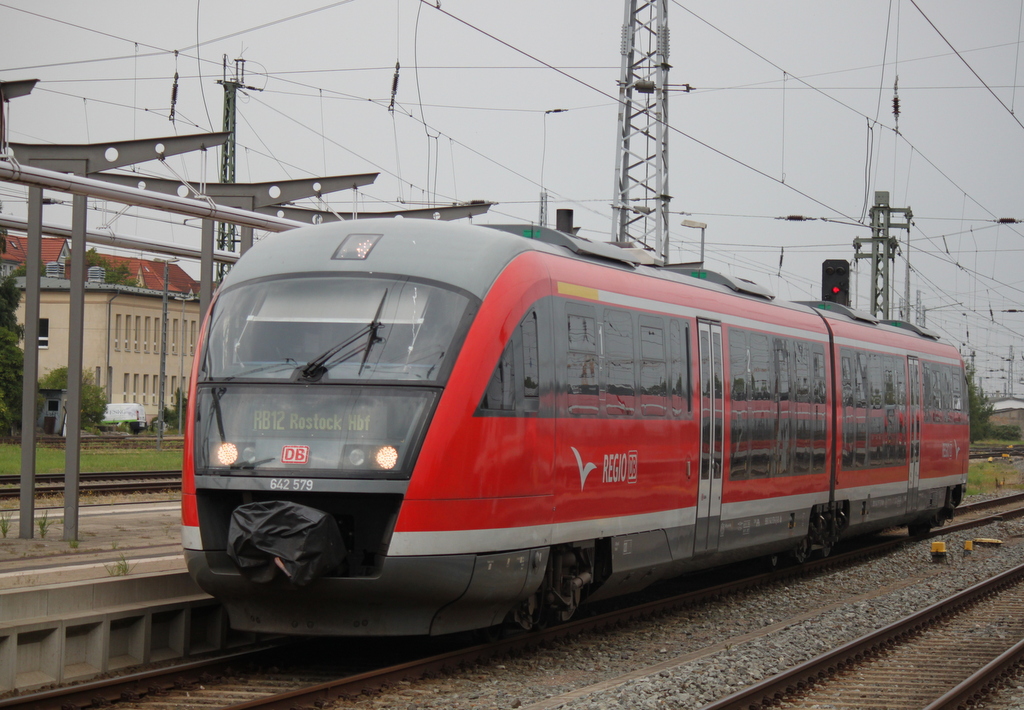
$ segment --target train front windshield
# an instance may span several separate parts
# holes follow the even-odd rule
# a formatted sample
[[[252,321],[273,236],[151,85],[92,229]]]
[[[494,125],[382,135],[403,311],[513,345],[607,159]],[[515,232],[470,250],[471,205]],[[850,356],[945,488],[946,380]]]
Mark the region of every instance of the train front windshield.
[[[440,287],[399,278],[327,275],[293,277],[246,283],[224,292],[216,302],[200,374],[200,382],[242,379],[301,379],[325,382],[380,380],[437,383],[470,300],[466,296]]]
[[[311,479],[344,473],[345,477],[407,478],[417,449],[469,318],[470,298],[449,289],[404,278],[361,275],[316,274],[252,281],[225,290],[215,302],[200,364],[195,397],[195,470],[215,475],[277,476],[303,474]]]

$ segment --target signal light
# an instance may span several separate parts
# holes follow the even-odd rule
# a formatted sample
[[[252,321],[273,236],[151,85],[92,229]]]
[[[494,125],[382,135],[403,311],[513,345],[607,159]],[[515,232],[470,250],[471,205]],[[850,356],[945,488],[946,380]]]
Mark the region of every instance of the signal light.
[[[849,281],[849,261],[840,259],[830,259],[824,261],[822,265],[822,300],[832,302],[846,306],[850,306]]]

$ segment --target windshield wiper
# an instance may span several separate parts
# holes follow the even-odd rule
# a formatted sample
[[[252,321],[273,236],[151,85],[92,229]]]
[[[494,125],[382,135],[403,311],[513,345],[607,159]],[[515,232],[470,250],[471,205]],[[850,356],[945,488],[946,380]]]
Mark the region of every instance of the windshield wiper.
[[[257,467],[267,463],[275,461],[276,457],[271,457],[265,459],[249,462],[244,462],[232,464],[229,468],[233,470],[255,469]]]
[[[366,362],[374,344],[383,340],[376,335],[381,326],[380,319],[385,300],[387,296],[387,291],[386,289],[373,319],[369,325],[370,332],[357,375],[361,375]]]
[[[301,376],[305,379],[315,379],[322,375],[325,363],[340,351],[349,346],[357,340],[369,332],[370,328],[368,326],[361,329],[351,337],[344,341],[332,347],[317,357],[309,361],[301,370]]]
[[[380,318],[388,293],[386,289],[373,319],[367,326],[359,330],[356,334],[344,341],[332,347],[306,364],[300,371],[300,375],[303,379],[312,380],[319,379],[327,369],[326,365],[340,352],[365,335],[370,334],[363,351],[363,358],[360,368],[360,375],[373,344],[381,340],[375,335],[381,324]],[[346,360],[360,351],[355,349],[342,355],[334,362]]]

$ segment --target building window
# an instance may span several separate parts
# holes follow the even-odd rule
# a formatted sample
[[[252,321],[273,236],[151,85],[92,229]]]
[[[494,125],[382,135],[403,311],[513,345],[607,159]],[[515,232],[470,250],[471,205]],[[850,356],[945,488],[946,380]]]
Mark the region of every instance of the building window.
[[[135,319],[134,344],[134,351],[139,353],[139,338],[142,322],[141,316],[136,316]]]
[[[126,403],[128,402],[129,376],[128,372],[124,374],[123,390],[123,394],[122,401]]]
[[[149,388],[149,375],[143,375],[142,396],[142,403],[145,404],[147,403],[147,395]]]
[[[39,318],[38,335],[38,347],[41,348],[49,348],[49,319],[45,318]]]
[[[193,355],[196,339],[196,321],[190,321],[190,332],[189,351],[189,355]]]
[[[119,313],[115,317],[115,323],[113,345],[115,350],[120,351],[120,337],[121,331],[122,317]]]
[[[131,402],[138,402],[138,394],[139,375],[134,373],[133,378],[132,397]]]
[[[173,324],[171,330],[171,354],[177,354],[177,350],[178,330],[179,324],[178,319],[173,319]]]
[[[143,343],[143,348],[144,352],[149,352],[149,342],[150,334],[151,318],[146,316],[145,321]]]

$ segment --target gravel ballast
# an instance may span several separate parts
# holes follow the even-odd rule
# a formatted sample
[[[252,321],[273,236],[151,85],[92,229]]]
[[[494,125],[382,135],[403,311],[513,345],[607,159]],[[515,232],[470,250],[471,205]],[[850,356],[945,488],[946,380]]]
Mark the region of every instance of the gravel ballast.
[[[524,653],[520,658],[507,658],[422,680],[402,683],[376,694],[337,704],[341,707],[414,709],[547,708],[598,710],[650,708],[696,708],[897,620],[1005,570],[1024,563],[1024,521],[1006,521],[942,537],[949,551],[946,563],[935,563],[931,555],[931,540],[910,543],[888,555],[844,569],[822,572],[807,578],[753,590],[618,629],[585,634]],[[965,539],[992,538],[1003,540],[1002,546],[979,548],[970,556],[961,555]],[[759,630],[768,633],[751,640],[742,636]],[[688,657],[706,648],[707,653],[688,661]]]

